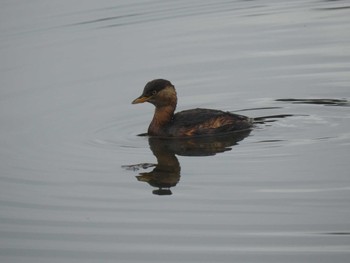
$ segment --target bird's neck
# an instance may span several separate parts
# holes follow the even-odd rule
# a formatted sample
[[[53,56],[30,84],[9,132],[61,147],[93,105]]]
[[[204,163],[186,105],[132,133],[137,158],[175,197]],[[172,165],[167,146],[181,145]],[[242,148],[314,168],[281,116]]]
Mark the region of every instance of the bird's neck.
[[[176,103],[173,105],[169,105],[160,107],[156,107],[153,118],[148,129],[148,134],[151,135],[161,135],[164,131],[165,126],[171,122],[174,115],[174,112],[176,108]]]

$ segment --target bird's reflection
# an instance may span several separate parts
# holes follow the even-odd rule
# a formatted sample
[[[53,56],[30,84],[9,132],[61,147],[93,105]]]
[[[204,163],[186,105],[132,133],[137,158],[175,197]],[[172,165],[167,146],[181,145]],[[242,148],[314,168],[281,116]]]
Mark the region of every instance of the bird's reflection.
[[[176,186],[180,179],[180,173],[181,169],[180,164],[176,155],[187,156],[210,156],[227,151],[231,151],[232,147],[242,140],[250,134],[250,130],[245,131],[238,132],[212,137],[208,137],[186,138],[176,139],[149,137],[148,139],[150,148],[157,160],[156,164],[145,163],[132,165],[124,165],[123,167],[130,170],[138,170],[153,167],[155,168],[149,172],[142,172],[136,177],[138,181],[145,182],[158,189],[153,190],[153,194],[160,195],[172,195],[170,188]]]

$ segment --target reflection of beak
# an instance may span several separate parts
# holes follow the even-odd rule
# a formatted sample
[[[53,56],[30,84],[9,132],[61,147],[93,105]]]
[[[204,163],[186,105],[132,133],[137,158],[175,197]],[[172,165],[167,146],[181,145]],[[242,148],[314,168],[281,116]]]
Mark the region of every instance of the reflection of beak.
[[[132,104],[135,104],[147,102],[150,98],[151,97],[146,97],[141,95],[140,97],[135,99],[135,100],[132,101]]]

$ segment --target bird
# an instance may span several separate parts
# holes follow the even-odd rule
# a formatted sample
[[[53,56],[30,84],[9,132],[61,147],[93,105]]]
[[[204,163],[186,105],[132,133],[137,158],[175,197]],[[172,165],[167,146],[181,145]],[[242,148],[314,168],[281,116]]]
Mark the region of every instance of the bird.
[[[199,108],[187,110],[175,113],[175,111],[177,104],[177,93],[174,86],[169,80],[163,79],[155,79],[148,82],[145,86],[141,95],[132,101],[132,104],[137,104],[147,102],[152,104],[155,106],[155,110],[153,118],[148,128],[147,135],[157,137],[174,137],[179,138],[184,137],[207,136],[211,136],[252,129],[253,123],[253,119],[246,116],[235,114],[227,111]]]

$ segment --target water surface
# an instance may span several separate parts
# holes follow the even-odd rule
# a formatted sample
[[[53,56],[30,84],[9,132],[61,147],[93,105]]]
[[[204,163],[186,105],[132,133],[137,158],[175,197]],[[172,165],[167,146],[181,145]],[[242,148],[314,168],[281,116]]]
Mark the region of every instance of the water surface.
[[[350,131],[349,113],[350,81],[350,4],[346,1],[175,1],[171,2],[147,1],[37,1],[3,1],[0,5],[0,189],[0,262],[277,262],[347,262],[350,255],[350,179],[349,175]],[[159,141],[137,135],[146,131],[153,113],[153,105],[131,105],[131,101],[140,95],[146,82],[159,77],[170,79],[176,87],[179,97],[178,110],[201,107],[232,111],[252,117],[280,115],[260,123],[249,133],[227,138],[178,142]]]

